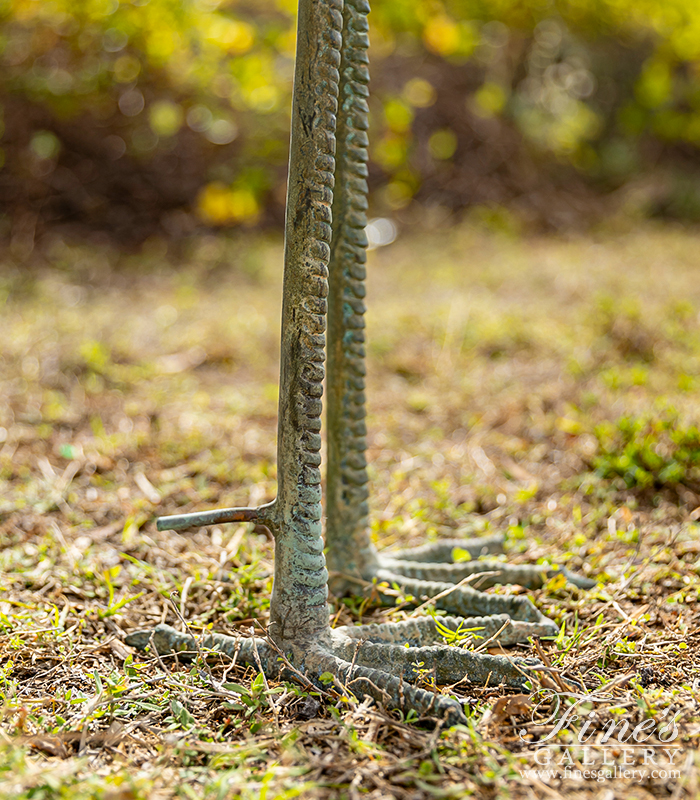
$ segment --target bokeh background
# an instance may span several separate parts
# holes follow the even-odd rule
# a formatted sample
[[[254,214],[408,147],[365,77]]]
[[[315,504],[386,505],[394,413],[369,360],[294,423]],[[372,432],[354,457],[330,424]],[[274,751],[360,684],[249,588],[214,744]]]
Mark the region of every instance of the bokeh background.
[[[237,636],[269,623],[274,546],[264,527],[225,525],[183,533],[156,530],[156,516],[270,502],[275,495],[283,222],[295,32],[295,0],[0,0],[0,800],[286,800],[484,798],[526,800],[549,793],[574,800],[696,800],[700,783],[700,387],[700,81],[700,0],[373,0],[369,238],[379,246],[368,255],[367,371],[370,534],[381,548],[414,546],[447,537],[504,532],[509,563],[559,565],[597,579],[596,589],[580,593],[557,574],[538,591],[512,585],[496,591],[528,597],[560,627],[556,638],[509,652],[540,658],[597,694],[593,740],[654,718],[657,731],[676,718],[681,732],[672,765],[683,777],[648,775],[647,747],[637,750],[632,780],[628,748],[614,748],[617,776],[611,784],[528,772],[542,767],[518,732],[548,730],[551,705],[518,717],[499,687],[461,683],[442,689],[461,697],[469,728],[433,732],[353,701],[351,687],[325,686],[323,696],[255,674],[221,656],[191,666],[136,652],[124,636],[162,622]],[[333,625],[405,620],[410,609],[398,592],[396,609],[377,608],[371,595],[334,599]],[[606,751],[576,755],[603,773]],[[422,686],[434,691],[433,675],[420,667]]]
[[[447,221],[467,215],[495,228],[518,232],[588,228],[622,218],[666,218],[700,222],[700,3],[683,0],[374,0],[372,15],[371,201],[373,214],[408,221]],[[50,231],[108,235],[123,244],[136,244],[154,236],[180,237],[205,228],[282,226],[297,3],[293,0],[1,0],[0,5],[0,103],[2,107],[0,233],[22,255]]]

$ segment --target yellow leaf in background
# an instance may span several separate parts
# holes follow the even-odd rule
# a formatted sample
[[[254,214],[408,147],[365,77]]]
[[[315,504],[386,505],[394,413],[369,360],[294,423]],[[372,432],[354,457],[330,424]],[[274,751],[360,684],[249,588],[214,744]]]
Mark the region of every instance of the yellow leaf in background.
[[[429,139],[428,146],[431,155],[438,160],[448,160],[453,156],[457,148],[457,138],[454,132],[449,129],[445,129],[434,132]]]
[[[395,210],[402,208],[408,205],[413,195],[413,191],[410,185],[404,181],[398,180],[394,180],[387,185],[384,191],[384,196],[385,200],[390,207]],[[414,397],[414,402],[412,406],[413,410],[419,411],[420,409],[416,407],[417,400]]]
[[[485,82],[474,95],[475,110],[480,116],[489,117],[494,116],[504,109],[506,98],[506,94],[502,86],[493,82]]]
[[[667,62],[659,60],[650,60],[644,67],[636,87],[635,92],[640,103],[648,108],[657,108],[670,100],[673,89],[673,80],[670,66]]]
[[[566,576],[561,572],[556,572],[546,583],[544,588],[546,593],[552,593],[563,590],[567,584]]]
[[[30,148],[37,157],[44,159],[48,159],[55,158],[60,150],[61,146],[60,140],[54,134],[49,131],[39,131],[33,135],[30,144]]]
[[[385,118],[390,129],[397,133],[404,133],[409,130],[413,121],[414,115],[412,108],[402,100],[396,99],[386,101],[384,108],[384,112]]]
[[[184,115],[181,106],[173,102],[164,100],[156,102],[151,106],[150,113],[150,126],[155,133],[162,136],[171,136],[178,132],[182,124]]]
[[[518,490],[515,495],[515,501],[522,504],[527,502],[535,497],[539,489],[539,485],[536,481],[532,481],[528,487]]]
[[[294,58],[296,51],[296,29],[290,29],[279,34],[276,40],[276,45],[278,50],[285,55],[291,58]]]
[[[29,0],[15,0],[15,1],[12,7],[14,18],[19,21],[29,21],[38,15],[38,4]]]
[[[420,390],[416,390],[409,393],[407,400],[407,406],[416,413],[422,413],[427,410],[430,405],[430,397],[424,392]],[[397,186],[397,198],[400,202],[410,198],[410,188],[404,182],[394,182],[389,186]]]
[[[237,20],[230,20],[219,17],[215,17],[211,22],[207,36],[208,40],[219,45],[228,52],[235,55],[240,55],[249,51],[254,43],[254,30],[251,25]]]
[[[231,192],[230,201],[230,213],[234,221],[243,221],[252,222],[256,220],[260,212],[260,208],[257,200],[254,194],[248,189],[236,189]]]
[[[374,146],[374,154],[375,158],[380,165],[388,170],[394,169],[401,165],[406,159],[408,146],[405,137],[399,135],[394,133],[388,133]]]
[[[423,38],[428,48],[439,55],[446,56],[453,54],[459,49],[460,41],[460,28],[454,21],[444,15],[431,18],[423,30]]]
[[[276,109],[279,103],[280,95],[276,86],[270,84],[254,87],[248,92],[246,97],[248,105],[252,108],[263,113],[267,113]]]
[[[571,435],[578,435],[583,432],[583,428],[581,424],[578,420],[567,417],[559,417],[555,423],[558,430]]]
[[[222,225],[233,223],[252,223],[256,221],[260,212],[260,206],[255,196],[251,190],[246,188],[231,188],[220,182],[214,182],[207,185],[200,194],[197,201],[197,213],[207,224]]]
[[[421,78],[413,78],[406,83],[403,92],[403,97],[413,106],[417,108],[425,108],[433,105],[436,99],[436,92],[434,88],[428,81]]]
[[[148,38],[146,46],[148,54],[154,62],[167,62],[182,46],[179,36],[174,31],[164,28],[157,31],[153,31]]]
[[[207,185],[200,194],[197,201],[197,213],[204,220],[213,224],[224,224],[229,221],[228,206],[227,207],[228,191],[226,186],[218,181]]]
[[[115,79],[119,83],[130,83],[136,79],[140,72],[141,66],[137,58],[129,55],[119,56],[114,63],[112,69]]]

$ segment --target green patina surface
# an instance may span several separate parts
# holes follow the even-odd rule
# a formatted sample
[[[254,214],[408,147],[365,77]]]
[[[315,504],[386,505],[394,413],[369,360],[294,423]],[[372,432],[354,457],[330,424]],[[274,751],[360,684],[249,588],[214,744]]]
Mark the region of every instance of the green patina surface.
[[[506,644],[521,641],[532,635],[554,635],[558,630],[526,597],[485,594],[464,584],[484,572],[483,586],[511,582],[540,587],[549,573],[544,567],[510,566],[497,562],[450,563],[456,546],[477,556],[501,549],[502,536],[443,542],[408,552],[378,553],[369,536],[365,377],[365,311],[368,112],[368,3],[364,0],[300,0],[286,223],[278,441],[278,493],[275,501],[259,508],[223,509],[160,519],[159,529],[176,529],[230,521],[253,521],[266,525],[275,537],[275,568],[268,639],[238,639],[211,633],[198,646],[194,638],[164,626],[130,635],[126,643],[165,652],[211,648],[222,650],[271,674],[319,683],[320,676],[329,672],[358,695],[454,722],[464,720],[458,701],[404,683],[421,676],[416,664],[433,671],[438,682],[504,683],[520,687],[540,662],[473,653],[465,649],[434,644],[440,638],[433,618],[415,619],[403,624],[329,628],[328,583],[322,526],[321,481],[321,418],[328,315],[328,445],[326,545],[334,593],[370,585],[389,603],[393,595],[384,589],[396,585],[419,600],[435,598],[439,607],[462,616],[443,619],[448,628],[477,627]],[[591,582],[565,574],[572,582],[584,587]]]

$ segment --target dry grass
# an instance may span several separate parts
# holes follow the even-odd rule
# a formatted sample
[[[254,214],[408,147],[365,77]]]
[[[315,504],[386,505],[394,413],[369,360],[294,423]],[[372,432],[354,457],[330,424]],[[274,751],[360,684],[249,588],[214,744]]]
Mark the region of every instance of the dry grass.
[[[582,593],[553,580],[532,598],[562,626],[558,639],[531,646],[563,676],[610,695],[592,706],[591,729],[598,734],[612,721],[676,718],[680,732],[672,757],[681,777],[616,777],[600,782],[561,775],[520,774],[535,765],[533,745],[520,739],[546,736],[551,705],[465,684],[449,690],[465,699],[470,724],[449,731],[431,730],[334,692],[322,695],[291,685],[269,684],[220,656],[193,666],[141,655],[122,644],[125,633],[161,620],[244,635],[267,619],[273,548],[264,530],[231,525],[190,535],[156,533],[155,515],[218,505],[255,504],[273,497],[280,268],[280,246],[264,240],[200,239],[173,260],[157,242],[136,257],[54,244],[30,269],[6,257],[0,289],[3,304],[0,405],[1,667],[0,797],[12,798],[312,798],[573,797],[693,797],[697,795],[699,588],[700,447],[697,390],[700,373],[698,236],[651,228],[597,241],[514,241],[459,228],[373,252],[370,289],[370,446],[374,532],[383,545],[424,541],[476,520],[483,529],[507,530],[510,559],[552,561],[600,578],[598,589]],[[382,610],[348,599],[335,604],[339,623],[400,618],[410,610]],[[618,746],[607,755],[619,765],[644,769],[642,750]]]

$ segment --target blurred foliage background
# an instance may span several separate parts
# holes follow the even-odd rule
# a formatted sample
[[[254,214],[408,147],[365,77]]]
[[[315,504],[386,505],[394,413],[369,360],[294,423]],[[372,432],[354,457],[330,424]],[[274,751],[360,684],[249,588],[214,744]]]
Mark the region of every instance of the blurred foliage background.
[[[700,3],[683,0],[374,0],[372,16],[372,71],[371,184],[373,213],[407,219],[449,219],[464,212],[505,230],[561,229],[594,224],[617,214],[700,221]],[[206,226],[280,225],[283,217],[295,32],[296,0],[0,0],[0,103],[2,107],[0,233],[21,250],[56,226],[110,233],[126,244],[157,234],[180,236]]]

